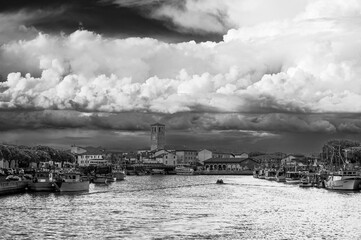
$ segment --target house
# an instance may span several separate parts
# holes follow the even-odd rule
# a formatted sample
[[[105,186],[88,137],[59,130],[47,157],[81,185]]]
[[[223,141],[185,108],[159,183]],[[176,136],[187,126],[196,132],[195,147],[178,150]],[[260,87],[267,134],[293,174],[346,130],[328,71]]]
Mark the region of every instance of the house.
[[[204,169],[206,173],[215,174],[252,174],[252,171],[258,166],[258,162],[251,158],[242,159],[240,158],[212,158],[204,161]]]
[[[177,158],[177,164],[185,164],[194,165],[197,163],[198,159],[198,154],[197,150],[177,150],[175,151]]]
[[[168,152],[161,154],[154,158],[156,159],[156,163],[161,163],[167,166],[176,166],[177,164],[177,157],[175,153],[173,152]]]
[[[106,159],[105,158],[105,150],[101,148],[87,147],[82,148],[76,146],[72,146],[71,149],[71,153],[72,153],[76,156],[78,165],[81,166],[99,165],[103,165],[110,164],[110,160]]]
[[[198,159],[199,163],[203,164],[205,160],[212,158],[232,158],[235,156],[231,153],[221,152],[213,152],[209,150],[205,149],[204,149],[198,152]]]

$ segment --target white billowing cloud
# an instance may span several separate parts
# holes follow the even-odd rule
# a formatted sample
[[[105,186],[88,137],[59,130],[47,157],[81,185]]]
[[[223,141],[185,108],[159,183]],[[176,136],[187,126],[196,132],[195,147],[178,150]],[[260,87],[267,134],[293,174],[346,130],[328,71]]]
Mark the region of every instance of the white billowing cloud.
[[[318,10],[323,1],[310,2],[302,13],[296,11],[294,19],[262,23],[231,30],[224,37],[224,41],[218,43],[208,42],[202,43],[188,42],[176,44],[170,44],[147,38],[135,38],[119,39],[107,38],[88,31],[77,31],[70,35],[53,36],[40,34],[34,39],[8,43],[0,47],[0,73],[4,75],[8,73],[7,81],[0,84],[0,108],[73,109],[87,111],[119,112],[128,111],[171,113],[190,111],[235,112],[361,112],[361,86],[358,81],[361,74],[361,23],[361,18],[356,0],[345,3],[337,0],[328,1],[329,9],[323,16]],[[336,7],[342,9],[342,14],[331,11]],[[323,122],[318,122],[315,127],[320,126],[325,127]],[[192,4],[201,4],[199,0]],[[259,4],[263,1],[255,1]]]

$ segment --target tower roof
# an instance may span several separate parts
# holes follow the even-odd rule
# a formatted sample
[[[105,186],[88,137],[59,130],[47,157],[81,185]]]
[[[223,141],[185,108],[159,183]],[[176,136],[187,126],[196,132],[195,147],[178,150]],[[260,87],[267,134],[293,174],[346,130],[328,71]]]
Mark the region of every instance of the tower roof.
[[[158,123],[151,124],[151,126],[164,126],[166,125],[156,122]]]

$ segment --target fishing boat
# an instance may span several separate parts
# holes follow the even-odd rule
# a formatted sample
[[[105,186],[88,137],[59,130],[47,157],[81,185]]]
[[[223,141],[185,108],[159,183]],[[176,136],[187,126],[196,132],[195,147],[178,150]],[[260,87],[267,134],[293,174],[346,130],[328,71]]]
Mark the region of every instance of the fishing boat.
[[[328,177],[324,182],[326,189],[335,190],[360,190],[361,188],[361,176],[359,172],[358,171],[346,170],[342,170],[337,172],[331,173]]]
[[[299,183],[299,187],[304,188],[312,187],[314,186],[313,179],[311,176],[306,176],[301,179],[301,183]]]
[[[290,171],[286,173],[286,183],[291,184],[297,184],[301,183],[301,177],[299,172],[295,171]]]
[[[2,195],[14,193],[21,192],[25,191],[28,185],[28,182],[25,180],[23,180],[19,177],[10,176],[1,176],[0,179],[0,195]]]
[[[258,177],[259,171],[260,170],[256,169],[253,171],[253,176],[254,178],[258,178],[259,176]]]
[[[92,180],[93,184],[94,183],[106,184],[107,182],[107,176],[104,174],[96,174]]]
[[[276,180],[276,170],[274,169],[267,169],[265,172],[265,179],[268,180],[272,181]]]
[[[193,168],[192,168],[188,165],[178,165],[175,169],[175,173],[178,175],[194,175],[195,173]]]
[[[113,169],[112,172],[113,176],[117,179],[115,180],[118,181],[124,180],[126,175],[124,170],[117,169]]]
[[[56,191],[56,188],[54,184],[57,181],[59,181],[59,179],[57,179],[57,175],[53,172],[47,171],[36,171],[34,175],[33,181],[29,182],[28,186],[29,190],[34,191],[47,191],[52,192]]]
[[[64,192],[74,192],[85,191],[89,191],[89,182],[88,180],[84,180],[81,178],[81,174],[77,172],[67,172],[69,173],[64,173],[60,175],[61,182],[55,182],[54,185],[57,191]]]
[[[151,175],[164,175],[165,174],[165,170],[163,169],[152,169],[151,171]]]
[[[265,170],[261,169],[262,170],[259,170],[258,178],[261,179],[265,179]]]
[[[276,173],[276,181],[279,182],[286,182],[286,175],[284,170],[283,169],[279,169]]]

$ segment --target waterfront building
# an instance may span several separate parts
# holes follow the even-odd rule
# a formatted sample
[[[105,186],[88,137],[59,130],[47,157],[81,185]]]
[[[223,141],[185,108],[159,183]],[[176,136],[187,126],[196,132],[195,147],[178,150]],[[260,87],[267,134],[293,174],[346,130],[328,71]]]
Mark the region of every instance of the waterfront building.
[[[205,160],[213,158],[234,158],[234,154],[230,153],[222,152],[217,152],[215,151],[213,152],[209,150],[205,149],[204,149],[198,152],[198,159],[199,163],[203,164]]]
[[[197,150],[176,150],[177,162],[178,165],[183,164],[194,165],[197,163],[198,159],[198,154]]]
[[[164,149],[165,147],[166,142],[165,137],[165,126],[164,124],[156,123],[151,125],[151,151],[160,149]]]
[[[71,153],[72,153],[76,156],[78,165],[81,166],[100,165],[109,164],[112,162],[111,161],[105,158],[105,150],[101,148],[87,147],[81,148],[83,147],[72,146],[71,149]]]
[[[156,163],[161,163],[167,166],[176,166],[177,164],[177,157],[175,153],[176,152],[171,152],[167,151],[160,154],[155,157],[156,161]]]
[[[253,170],[258,166],[258,162],[251,158],[242,159],[240,158],[212,158],[204,161],[204,172],[210,174],[252,174]]]

